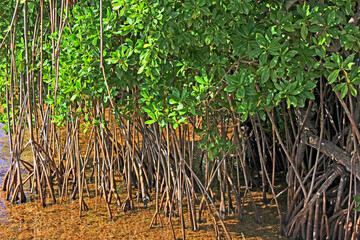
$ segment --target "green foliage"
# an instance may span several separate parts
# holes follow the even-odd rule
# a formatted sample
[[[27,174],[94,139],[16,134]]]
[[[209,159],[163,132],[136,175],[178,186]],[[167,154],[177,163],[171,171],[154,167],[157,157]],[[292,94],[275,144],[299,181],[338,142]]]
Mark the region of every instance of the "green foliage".
[[[341,92],[342,99],[348,94],[356,95],[360,84],[358,58],[355,54],[359,51],[359,28],[350,22],[354,12],[355,3],[350,1],[312,2],[301,4],[295,3],[287,10],[286,1],[219,0],[175,1],[113,0],[104,2],[103,12],[104,56],[105,73],[109,81],[111,98],[117,99],[115,112],[127,118],[131,117],[134,111],[139,115],[147,117],[147,124],[159,123],[162,128],[168,123],[176,127],[187,122],[190,116],[203,116],[207,105],[212,110],[225,109],[230,114],[229,96],[235,113],[241,115],[243,122],[251,115],[259,113],[262,119],[266,119],[265,109],[276,107],[284,100],[288,107],[305,107],[307,99],[315,99],[313,92],[320,78],[327,78],[329,84],[333,84],[333,90]],[[100,15],[98,1],[83,1],[70,9],[69,18],[61,37],[59,64],[59,83],[54,121],[61,123],[69,117],[71,110],[83,105],[81,114],[90,114],[84,106],[91,106],[94,99],[102,100],[107,107],[109,101],[100,66]],[[51,93],[55,87],[55,69],[52,57],[52,41],[58,41],[59,32],[52,34],[47,30],[44,35],[44,57],[43,80]],[[4,36],[10,24],[16,1],[8,1],[9,4],[0,4],[0,12],[3,20],[0,24],[0,42]],[[15,54],[19,72],[24,72],[24,44],[21,38],[17,38]],[[29,30],[34,28],[39,5],[29,0]],[[6,57],[0,59],[0,77],[4,80]],[[46,103],[55,106],[54,95],[46,95]],[[30,68],[35,72],[39,67],[39,55]],[[6,81],[0,80],[0,91],[3,96]],[[29,47],[40,43],[38,38],[29,41]],[[8,48],[10,40],[8,36],[5,42]],[[18,21],[19,32],[23,23]],[[5,53],[0,48],[0,54],[5,55],[10,51]],[[19,10],[19,20],[23,16]],[[51,28],[46,24],[45,29]]]
[[[359,207],[360,201],[360,196],[356,195],[354,195],[354,199],[356,203],[358,206],[357,206],[352,210],[356,211],[360,211],[360,205]]]

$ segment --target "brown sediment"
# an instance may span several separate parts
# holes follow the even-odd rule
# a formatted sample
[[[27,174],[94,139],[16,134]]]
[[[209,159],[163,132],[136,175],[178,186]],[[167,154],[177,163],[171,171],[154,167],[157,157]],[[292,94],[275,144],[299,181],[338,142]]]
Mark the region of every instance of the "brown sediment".
[[[109,220],[106,207],[103,198],[93,198],[83,197],[90,209],[87,211],[83,211],[81,216],[79,216],[78,205],[78,200],[71,201],[67,200],[60,204],[49,204],[46,208],[42,207],[40,202],[36,197],[29,203],[18,205],[6,202],[7,210],[7,217],[1,221],[0,236],[4,239],[172,239],[172,230],[167,218],[162,216],[164,227],[156,226],[149,230],[149,226],[155,210],[154,192],[151,196],[152,201],[148,204],[148,208],[144,209],[142,204],[135,203],[136,210],[132,211],[124,212],[118,207],[114,203],[110,205],[113,213],[113,221]],[[284,239],[278,233],[278,222],[275,204],[263,204],[261,188],[253,192],[254,199],[258,206],[262,223],[260,224],[256,223],[252,207],[250,202],[245,202],[244,214],[241,222],[235,214],[226,216],[225,223],[233,239]],[[186,237],[189,239],[214,239],[214,231],[212,221],[210,214],[206,211],[203,217],[203,222],[199,224],[199,230],[195,232],[190,229],[187,213],[185,215],[186,227],[191,231],[186,231]],[[181,237],[182,232],[179,217],[172,217],[176,237]],[[121,199],[126,199],[126,192],[119,177],[117,177],[118,187]],[[23,155],[24,159],[30,161],[32,152],[29,148]],[[4,140],[2,152],[8,152],[7,140]],[[83,150],[86,144],[85,136],[80,141]],[[94,187],[90,185],[91,195]],[[4,203],[4,196],[1,196],[2,200]],[[215,198],[217,193],[215,190]]]
[[[89,210],[80,217],[78,213],[78,201],[67,202],[60,204],[49,205],[43,208],[38,200],[24,204],[18,205],[7,204],[8,219],[5,223],[1,223],[0,236],[4,239],[172,239],[172,232],[166,217],[162,228],[157,226],[149,230],[149,226],[155,209],[154,201],[150,202],[147,209],[141,208],[139,205],[134,212],[124,212],[113,204],[111,206],[114,216],[113,222],[109,220],[105,204],[100,201],[105,201],[99,198],[97,202],[94,198],[86,199]],[[233,239],[276,239],[284,239],[278,233],[278,222],[275,204],[262,205],[262,194],[261,189],[253,192],[255,202],[258,204],[262,222],[261,224],[256,223],[251,209],[250,202],[245,204],[245,213],[241,223],[235,215],[230,215],[226,217],[225,223]],[[186,237],[189,239],[214,239],[214,231],[209,214],[204,214],[204,223],[199,224],[200,227],[198,232],[186,231]],[[173,218],[175,231],[177,237],[181,237],[181,228],[179,222],[179,218]],[[123,200],[126,194],[121,194]]]
[[[9,239],[112,239],[171,239],[173,235],[169,222],[169,218],[163,216],[163,210],[160,214],[164,225],[163,228],[157,225],[150,230],[149,227],[155,211],[155,190],[150,195],[151,201],[146,209],[142,208],[143,204],[135,204],[136,211],[123,212],[114,202],[110,204],[113,220],[109,220],[108,210],[103,198],[95,197],[94,184],[89,182],[90,198],[84,194],[84,200],[89,209],[88,211],[81,211],[80,217],[78,200],[71,201],[67,198],[60,204],[47,203],[47,207],[43,208],[37,196],[30,203],[18,205],[8,205],[8,214],[6,222],[1,223],[0,236]],[[254,199],[258,206],[261,218],[262,224],[256,223],[250,200],[245,198],[244,210],[241,223],[236,214],[227,215],[224,222],[230,234],[233,239],[279,239],[278,230],[278,218],[275,204],[263,205],[261,191],[252,192]],[[186,238],[191,239],[214,239],[213,219],[208,211],[204,211],[202,218],[202,223],[198,224],[200,231],[191,231],[189,219],[189,211],[185,211],[184,215],[186,230]],[[117,173],[116,177],[117,189],[122,202],[126,199],[126,188],[121,186],[125,183]],[[79,137],[80,153],[84,156],[88,142],[87,133],[83,133],[81,127]],[[174,213],[178,216],[172,218],[175,233],[177,238],[183,236],[178,210]],[[22,159],[32,163],[32,152],[29,146],[22,154]],[[66,140],[66,133],[65,128],[59,128],[59,141],[63,145]],[[120,143],[125,142],[125,137],[120,133],[117,138]],[[193,127],[189,127],[189,140],[192,140]],[[229,140],[233,133],[233,129],[229,128],[227,133]],[[135,142],[142,142],[141,135],[136,135]],[[109,126],[113,125],[114,117],[109,117]],[[186,196],[183,200],[184,209],[188,210],[186,206]],[[28,131],[25,131],[25,139],[29,139]],[[195,141],[200,140],[200,136],[195,134]],[[132,199],[136,199],[135,194],[136,190],[134,188]],[[213,194],[218,198],[217,190],[215,189]],[[108,118],[107,110],[104,118]],[[215,206],[220,207],[217,201]],[[49,192],[47,192],[47,198],[49,198]],[[121,129],[117,129],[118,134]],[[55,161],[60,160],[55,157]],[[60,202],[58,198],[56,202]]]

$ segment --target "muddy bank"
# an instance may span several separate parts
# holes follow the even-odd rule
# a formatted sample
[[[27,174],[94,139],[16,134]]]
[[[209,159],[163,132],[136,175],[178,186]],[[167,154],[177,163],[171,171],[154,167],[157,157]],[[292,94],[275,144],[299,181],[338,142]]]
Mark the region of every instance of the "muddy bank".
[[[9,206],[9,215],[8,224],[4,225],[0,228],[0,233],[1,239],[160,239],[173,239],[171,228],[167,218],[162,215],[163,227],[158,224],[153,229],[149,229],[150,222],[155,211],[155,205],[153,201],[149,203],[149,208],[145,209],[136,204],[136,211],[123,212],[112,204],[112,209],[114,213],[114,218],[111,222],[108,217],[103,198],[93,199],[86,199],[90,210],[85,212],[79,217],[78,205],[78,201],[66,201],[61,204],[49,205],[43,209],[39,201],[35,201],[24,204]],[[253,193],[254,199],[259,208],[259,212],[261,216],[262,224],[257,224],[251,209],[251,205],[247,202],[245,204],[244,220],[240,221],[234,215],[230,215],[225,219],[225,223],[233,239],[286,239],[278,235],[278,223],[275,204],[269,204],[265,205],[261,204],[262,192],[259,190]],[[208,214],[205,214],[204,221],[200,226],[199,231],[195,232],[187,228],[186,235],[187,239],[215,239],[211,218]],[[179,219],[173,217],[174,229],[178,240],[181,236],[181,231]],[[188,224],[188,217],[185,222]],[[124,199],[125,195],[120,195]]]
[[[167,218],[162,215],[163,227],[157,225],[154,229],[149,229],[151,220],[155,211],[155,204],[154,200],[150,202],[148,208],[144,209],[142,204],[136,204],[134,213],[130,211],[125,213],[113,204],[111,206],[114,216],[113,222],[109,220],[103,198],[85,198],[90,210],[79,216],[78,201],[70,201],[66,198],[60,203],[53,205],[50,202],[44,209],[41,205],[38,199],[34,201],[24,204],[10,204],[2,197],[0,200],[0,215],[1,219],[0,226],[0,239],[172,239],[172,233],[170,225]],[[283,239],[278,234],[278,222],[275,203],[272,203],[264,205],[261,201],[262,197],[261,189],[253,191],[254,200],[259,208],[262,224],[257,224],[249,201],[245,201],[244,216],[242,222],[234,215],[230,215],[225,219],[225,223],[233,239]],[[8,144],[8,138],[5,132],[0,128],[0,185],[11,162]],[[214,239],[214,232],[211,221],[211,217],[207,214],[205,214],[203,223],[199,225],[201,230],[195,232],[188,228],[186,233],[187,239]],[[174,229],[177,238],[181,237],[181,230],[179,220],[177,217],[173,218],[174,224]],[[120,197],[123,201],[126,197],[124,188],[121,191]],[[188,225],[188,219],[186,214],[186,224]],[[57,199],[59,203],[61,199]]]

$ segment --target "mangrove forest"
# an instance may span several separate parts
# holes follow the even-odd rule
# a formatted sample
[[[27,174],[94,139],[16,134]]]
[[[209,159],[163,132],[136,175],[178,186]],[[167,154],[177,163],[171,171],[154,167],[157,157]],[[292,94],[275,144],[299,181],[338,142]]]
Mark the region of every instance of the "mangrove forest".
[[[161,239],[192,239],[190,232],[198,232],[210,226],[212,237],[218,239],[246,239],[246,235],[234,232],[227,220],[235,219],[239,232],[246,217],[254,218],[253,231],[263,223],[262,207],[270,203],[275,205],[272,221],[280,238],[296,239],[360,239],[360,158],[360,22],[360,1],[341,0],[52,0],[0,0],[0,121],[6,134],[9,164],[1,176],[3,197],[10,205],[26,205],[36,201],[41,207],[36,211],[43,211],[50,206],[77,203],[77,217],[87,218],[86,213],[94,208],[93,201],[102,206],[107,217],[104,221],[115,221],[120,213],[130,213],[129,219],[142,209],[151,208],[147,232],[158,228],[169,229],[171,234],[157,237]],[[262,201],[254,201],[257,192]],[[121,238],[114,230],[113,238]]]

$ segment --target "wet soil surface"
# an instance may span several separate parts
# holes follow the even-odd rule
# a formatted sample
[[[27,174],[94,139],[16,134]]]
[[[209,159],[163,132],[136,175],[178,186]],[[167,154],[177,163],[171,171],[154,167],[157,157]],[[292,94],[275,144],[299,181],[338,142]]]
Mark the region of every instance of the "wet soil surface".
[[[47,207],[43,208],[38,200],[33,200],[25,204],[12,204],[4,200],[4,193],[0,191],[0,239],[173,239],[173,234],[168,219],[162,215],[163,226],[157,225],[153,228],[149,228],[155,209],[155,201],[150,202],[147,209],[143,209],[143,204],[135,204],[136,210],[132,212],[123,212],[113,203],[111,207],[114,216],[113,221],[109,219],[103,198],[84,198],[89,207],[88,211],[79,213],[79,201],[63,200],[61,204],[54,204],[48,203]],[[252,193],[260,215],[262,224],[256,223],[252,206],[248,198],[245,202],[244,215],[241,221],[236,215],[230,215],[226,217],[225,224],[233,239],[285,239],[278,234],[279,228],[279,217],[274,203],[263,204],[261,189],[253,189]],[[206,211],[203,218],[203,223],[199,224],[199,231],[195,232],[191,230],[189,221],[186,215],[186,239],[215,239],[211,217]],[[8,145],[8,138],[0,126],[0,186],[11,162]],[[179,218],[174,217],[173,221],[175,234],[177,239],[182,239],[182,233]],[[125,188],[120,196],[123,201],[126,197]],[[277,192],[283,190],[278,185]],[[267,199],[272,199],[270,194]]]
[[[9,150],[7,146],[8,146],[8,138],[4,130],[2,129],[4,125],[0,123],[0,187],[1,187],[3,183],[3,179],[11,163]],[[2,224],[6,223],[7,219],[6,203],[2,200],[4,199],[0,199],[0,220]]]
[[[85,200],[91,210],[79,214],[79,205],[77,201],[65,202],[61,204],[49,205],[43,209],[38,201],[35,201],[19,205],[7,205],[8,209],[8,218],[6,224],[1,224],[0,233],[0,239],[173,239],[171,228],[167,218],[162,215],[163,227],[158,223],[154,228],[148,229],[155,210],[154,202],[149,203],[149,208],[145,209],[136,203],[137,208],[132,212],[124,212],[112,204],[112,210],[114,217],[113,221],[109,219],[103,198],[96,201],[94,198]],[[279,224],[275,206],[271,204],[263,205],[260,201],[261,196],[260,192],[254,192],[253,194],[258,207],[262,222],[261,224],[256,223],[253,211],[249,203],[246,204],[244,217],[241,222],[235,215],[228,215],[225,220],[225,224],[233,240],[234,239],[285,239],[278,234]],[[185,215],[186,221],[186,239],[215,239],[211,218],[208,214],[204,214],[203,223],[199,225],[200,230],[195,232],[191,230],[187,215]],[[177,239],[182,239],[182,233],[179,219],[175,217],[173,219],[174,228]],[[120,197],[124,199],[126,195]]]

